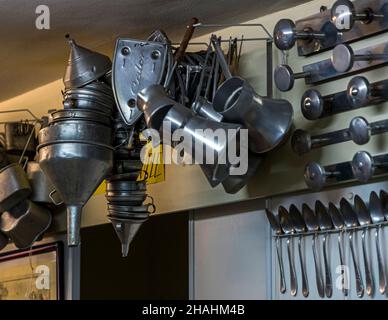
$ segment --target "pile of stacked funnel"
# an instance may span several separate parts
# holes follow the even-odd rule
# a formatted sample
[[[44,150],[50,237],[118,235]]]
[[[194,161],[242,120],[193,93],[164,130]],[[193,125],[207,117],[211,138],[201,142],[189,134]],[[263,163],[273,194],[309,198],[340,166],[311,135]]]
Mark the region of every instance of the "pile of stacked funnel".
[[[142,163],[140,159],[140,154],[143,144],[139,139],[138,128],[138,124],[134,126],[128,126],[123,122],[119,113],[117,113],[114,123],[115,132],[114,137],[114,143],[116,147],[114,157],[114,166],[112,175],[106,181],[106,197],[108,205],[109,218],[122,245],[122,256],[125,257],[128,255],[130,244],[140,227],[148,218],[153,204],[143,204],[147,197],[146,178],[145,172],[142,172]]]
[[[113,141],[112,116],[115,106],[113,94],[107,79],[111,69],[111,62],[108,57],[77,45],[74,40],[70,39],[70,55],[64,78],[65,91],[63,92],[64,102],[63,100],[64,109],[52,113],[49,120],[49,125],[41,130],[38,137],[39,143],[38,149],[40,166],[48,177],[61,197],[67,209],[68,246],[79,246],[82,208],[105,178],[110,174],[113,166]]]

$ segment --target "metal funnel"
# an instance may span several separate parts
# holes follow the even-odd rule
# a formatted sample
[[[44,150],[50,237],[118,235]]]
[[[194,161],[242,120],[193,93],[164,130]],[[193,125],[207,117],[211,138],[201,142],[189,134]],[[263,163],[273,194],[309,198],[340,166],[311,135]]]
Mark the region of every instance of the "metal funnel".
[[[109,216],[109,220],[110,220],[119,239],[122,245],[122,257],[127,257],[129,250],[130,245],[136,234],[142,225],[147,219],[128,219],[120,218]]]
[[[81,222],[81,215],[83,207],[104,179],[110,172],[113,166],[113,148],[104,147],[93,143],[86,143],[67,142],[63,143],[55,143],[47,145],[38,146],[39,158],[39,163],[43,171],[49,178],[67,206],[68,230],[68,246],[77,246],[80,241],[79,237]]]
[[[90,50],[84,47],[77,45],[73,39],[69,39],[69,44],[71,49],[68,62],[63,79],[64,84],[66,89],[73,88],[78,88],[100,78],[112,68],[112,64],[110,58],[102,54]]]

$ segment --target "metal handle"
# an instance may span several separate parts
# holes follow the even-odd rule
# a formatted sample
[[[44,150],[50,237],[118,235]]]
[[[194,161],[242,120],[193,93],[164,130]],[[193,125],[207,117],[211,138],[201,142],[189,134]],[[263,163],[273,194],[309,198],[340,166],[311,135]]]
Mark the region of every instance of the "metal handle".
[[[342,232],[340,232],[338,236],[338,245],[340,261],[341,266],[345,266],[345,260],[343,247],[342,240]],[[349,293],[348,286],[348,281],[346,276],[346,279],[344,283],[342,285],[342,291],[345,297],[347,297]],[[347,276],[346,274],[342,275],[345,277],[345,275]]]
[[[376,250],[378,262],[379,278],[379,291],[381,294],[385,294],[386,288],[386,278],[384,265],[382,259],[382,258],[379,241],[379,235],[380,227],[377,227],[376,230],[375,234],[376,246]]]
[[[193,17],[190,21],[188,26],[187,26],[186,30],[179,47],[175,54],[174,59],[175,57],[175,61],[180,62],[180,61],[183,57],[191,39],[195,30],[195,26],[198,22],[198,18]]]
[[[213,36],[212,34],[211,41],[214,47],[218,60],[217,60],[220,66],[225,77],[225,79],[229,79],[232,78],[232,74],[231,73],[227,62],[221,48],[217,38],[214,34]]]
[[[282,255],[281,251],[281,247],[280,238],[277,238],[276,240],[276,244],[277,256],[279,265],[280,275],[280,286],[279,290],[283,295],[286,291],[286,286],[284,272]]]
[[[318,293],[321,298],[324,298],[324,294],[323,281],[321,273],[321,270],[318,261],[316,246],[316,236],[314,233],[312,241],[312,248],[314,261],[316,277],[316,281],[317,289]]]
[[[294,263],[292,258],[291,245],[291,240],[292,239],[288,238],[287,239],[288,256],[289,262],[290,276],[291,294],[292,296],[296,296],[297,294],[297,281]]]
[[[328,234],[323,236],[323,244],[322,242],[324,260],[325,274],[325,280],[326,284],[325,285],[325,293],[328,298],[330,298],[332,295],[332,281],[331,272],[328,260],[327,252],[327,248],[326,241],[329,236]]]
[[[298,246],[300,263],[302,275],[302,293],[304,297],[308,297],[309,295],[309,289],[307,275],[306,273],[304,261],[302,253],[302,236],[300,236],[298,240]]]
[[[363,230],[361,235],[362,239],[362,246],[364,263],[365,273],[366,287],[366,291],[369,296],[372,296],[373,294],[373,280],[370,267],[368,258],[367,253],[366,245],[365,240],[365,234],[366,230]]]
[[[352,230],[349,234],[349,240],[352,257],[353,262],[355,271],[355,275],[356,285],[357,296],[360,298],[363,297],[364,293],[364,288],[362,279],[359,267],[358,266],[354,249],[353,240],[353,232]]]

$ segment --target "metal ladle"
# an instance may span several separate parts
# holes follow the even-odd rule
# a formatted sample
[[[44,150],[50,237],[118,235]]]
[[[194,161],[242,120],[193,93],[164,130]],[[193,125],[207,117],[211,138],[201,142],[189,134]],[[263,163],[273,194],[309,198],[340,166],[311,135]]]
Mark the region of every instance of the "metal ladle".
[[[327,249],[327,243],[329,239],[329,233],[327,232],[323,236],[322,248],[323,252],[325,272],[325,293],[328,298],[332,297],[333,290],[332,289],[332,279],[330,267],[328,258]],[[317,214],[318,222],[321,230],[324,231],[328,231],[333,229],[333,224],[329,215],[328,215],[326,207],[322,203],[319,199],[315,204],[315,210]]]
[[[383,258],[381,253],[379,236],[381,227],[380,225],[376,227],[375,236],[375,241],[377,257],[378,262],[379,278],[379,292],[384,295],[386,291],[386,282],[385,267],[383,262]],[[373,191],[370,195],[369,204],[370,213],[373,224],[379,224],[384,222],[384,211],[382,202],[377,193]]]
[[[289,211],[290,215],[295,231],[300,234],[298,238],[298,245],[299,257],[302,275],[302,293],[304,297],[308,297],[309,295],[309,288],[307,275],[305,267],[305,261],[303,257],[302,250],[302,233],[306,232],[307,228],[305,223],[300,212],[296,206],[295,205],[291,205]]]
[[[341,266],[345,266],[346,265],[344,252],[343,245],[343,235],[345,224],[342,216],[340,212],[336,206],[332,203],[329,203],[329,207],[328,212],[331,217],[332,221],[334,225],[335,229],[339,230],[338,239],[338,245],[340,261]],[[342,285],[342,291],[345,297],[347,297],[349,293],[348,286],[348,277],[346,277],[346,281],[344,276],[344,278],[344,282]]]
[[[282,253],[281,239],[278,237],[276,237],[276,244],[277,256],[279,265],[280,275],[280,286],[279,290],[283,295],[286,291],[286,287],[283,264]],[[270,211],[267,209],[265,209],[266,215],[269,222],[272,228],[276,235],[279,235],[283,234],[282,230],[277,217]]]
[[[316,245],[316,240],[318,229],[319,231],[319,226],[314,212],[307,204],[303,204],[302,209],[303,217],[307,227],[308,231],[314,232],[312,240],[312,249],[315,267],[316,279],[317,290],[320,297],[323,298],[325,294],[324,289],[323,280],[317,254]]]
[[[354,248],[353,237],[354,230],[349,230],[349,240],[352,257],[355,271],[356,289],[357,295],[360,299],[364,294],[364,287],[361,275],[356,256]],[[342,198],[340,202],[340,210],[344,219],[345,224],[346,228],[355,228],[358,224],[357,217],[351,205],[346,199]]]
[[[292,237],[287,237],[287,244],[290,274],[291,295],[296,297],[297,293],[297,280],[296,276],[295,267],[291,250],[292,242]],[[294,229],[290,220],[288,211],[282,206],[279,207],[279,212],[280,224],[284,233],[287,235],[291,235],[294,233]]]
[[[364,262],[365,274],[366,287],[366,291],[369,296],[373,296],[374,290],[374,285],[371,270],[370,264],[367,253],[365,237],[369,226],[372,223],[371,218],[369,211],[364,202],[357,194],[354,200],[354,205],[359,224],[363,227],[361,236],[362,238],[362,246]],[[378,198],[377,193],[376,195],[379,202],[380,202]]]

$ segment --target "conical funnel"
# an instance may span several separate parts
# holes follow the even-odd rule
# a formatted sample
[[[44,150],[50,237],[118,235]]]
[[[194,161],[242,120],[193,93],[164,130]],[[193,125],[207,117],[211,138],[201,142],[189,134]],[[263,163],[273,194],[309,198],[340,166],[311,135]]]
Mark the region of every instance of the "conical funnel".
[[[111,70],[112,64],[110,58],[102,54],[90,50],[81,46],[77,45],[73,39],[69,39],[69,44],[71,49],[68,62],[63,79],[64,84],[66,89],[73,88],[78,88],[100,78],[110,70]]]
[[[52,183],[61,196],[64,202],[67,206],[68,218],[68,246],[77,246],[79,243],[79,236],[82,208],[105,178],[110,172],[113,166],[113,148],[104,147],[96,144],[69,142],[71,143],[55,143],[38,147],[40,167],[49,178]]]
[[[122,256],[127,257],[129,250],[130,245],[133,239],[141,226],[147,219],[127,219],[119,218],[112,216],[108,216],[120,241],[122,246]]]

